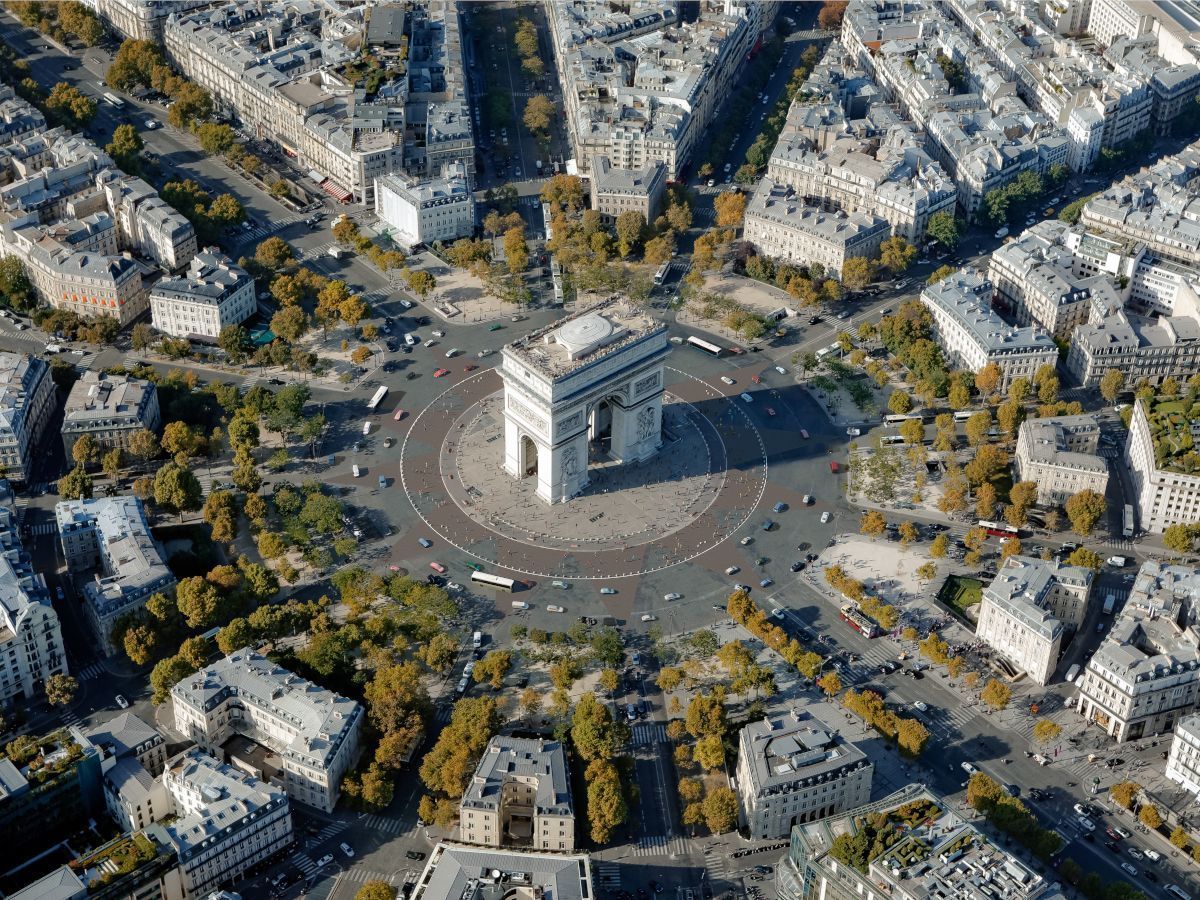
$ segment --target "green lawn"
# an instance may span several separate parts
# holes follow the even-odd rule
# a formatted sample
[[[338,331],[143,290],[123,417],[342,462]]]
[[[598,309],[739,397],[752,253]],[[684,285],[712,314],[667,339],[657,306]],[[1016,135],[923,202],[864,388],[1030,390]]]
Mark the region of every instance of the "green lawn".
[[[961,576],[951,575],[946,580],[938,594],[938,599],[961,616],[966,617],[966,611],[970,606],[980,603],[983,586],[982,582],[976,579]]]

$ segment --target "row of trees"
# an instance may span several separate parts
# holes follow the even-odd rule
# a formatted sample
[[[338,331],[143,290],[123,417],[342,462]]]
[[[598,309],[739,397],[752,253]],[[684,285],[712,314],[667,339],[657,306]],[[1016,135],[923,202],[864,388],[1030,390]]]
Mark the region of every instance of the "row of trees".
[[[890,740],[895,740],[901,751],[912,758],[920,755],[929,739],[930,731],[917,719],[900,716],[888,708],[879,694],[869,690],[858,692],[847,690],[842,696],[841,701],[844,707],[855,714]]]
[[[94,10],[75,0],[62,3],[39,2],[39,0],[14,0],[6,4],[6,8],[25,26],[35,28],[60,43],[66,43],[71,36],[87,47],[96,46],[104,39],[105,30]]]
[[[807,650],[794,638],[789,637],[784,630],[771,622],[768,616],[750,597],[746,592],[740,590],[733,593],[727,600],[727,612],[733,620],[744,627],[782,657],[788,664],[793,666],[806,678],[815,680],[826,662],[819,654]]]
[[[986,816],[993,826],[1011,836],[1026,847],[1044,862],[1049,860],[1062,846],[1062,838],[1052,829],[1041,828],[1036,818],[1018,798],[1013,797],[995,780],[980,772],[975,772],[969,779],[967,789],[967,802],[976,810]]]

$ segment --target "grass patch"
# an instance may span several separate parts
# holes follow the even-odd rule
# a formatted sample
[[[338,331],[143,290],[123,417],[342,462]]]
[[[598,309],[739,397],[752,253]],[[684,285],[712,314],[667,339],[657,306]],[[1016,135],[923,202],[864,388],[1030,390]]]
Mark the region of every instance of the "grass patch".
[[[965,619],[968,608],[981,602],[983,584],[979,580],[962,576],[952,575],[947,578],[938,594],[938,600]]]

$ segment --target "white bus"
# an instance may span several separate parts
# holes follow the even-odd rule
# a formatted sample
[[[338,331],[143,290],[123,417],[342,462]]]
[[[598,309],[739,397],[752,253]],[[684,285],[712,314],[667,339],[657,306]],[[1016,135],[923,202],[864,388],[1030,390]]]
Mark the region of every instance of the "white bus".
[[[111,92],[107,92],[102,95],[102,99],[110,105],[117,109],[123,109],[126,103],[120,98]]]
[[[664,283],[670,269],[670,265],[669,261],[663,264],[657,271],[654,277],[654,282],[655,286],[660,286]]]
[[[969,410],[962,410],[953,412],[954,421],[961,422],[968,420],[971,416],[975,414],[975,411]]]
[[[885,434],[880,437],[880,445],[883,446],[901,444],[905,442],[904,438],[900,435],[896,434]]]
[[[890,425],[897,425],[909,420],[910,419],[921,419],[917,416],[895,414],[883,415],[883,423]]]
[[[368,404],[367,408],[372,411],[376,410],[388,392],[388,388],[385,386],[381,386],[377,390]]]
[[[1133,537],[1135,530],[1134,511],[1133,506],[1125,503],[1123,511],[1123,537],[1128,538]]]
[[[723,351],[720,347],[694,336],[689,336],[686,341],[688,345],[694,348],[719,357]]]
[[[472,571],[470,578],[473,583],[480,584],[499,589],[502,589],[511,592],[514,588],[515,583],[513,579],[506,578],[488,573],[479,571]]]

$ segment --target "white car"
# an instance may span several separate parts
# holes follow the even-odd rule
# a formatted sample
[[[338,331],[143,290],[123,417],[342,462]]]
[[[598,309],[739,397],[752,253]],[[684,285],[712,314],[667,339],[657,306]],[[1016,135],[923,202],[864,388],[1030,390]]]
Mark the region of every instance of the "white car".
[[[809,494],[805,494],[802,498],[802,505],[811,505],[813,501],[813,497]]]
[[[856,437],[861,435],[861,429],[854,427],[848,427],[845,433],[849,436]]]
[[[344,842],[341,842],[339,846],[340,850],[349,858],[354,858],[355,854],[351,846]]]
[[[463,677],[467,677],[471,676],[475,668],[476,664],[474,660],[470,660],[466,665],[463,671]]]
[[[750,545],[755,539],[751,536],[746,536],[739,540],[740,545],[745,546]]]
[[[123,709],[127,709],[129,707],[129,703],[123,695],[119,694],[115,696],[115,701],[119,708]]]
[[[1087,817],[1088,811],[1086,807],[1079,803],[1075,803],[1073,807],[1076,814],[1081,817]]]
[[[463,590],[462,584],[452,581],[446,584],[446,590],[454,592]]]
[[[731,565],[725,570],[725,574],[731,576],[736,574],[740,571],[740,567],[735,565]]]
[[[784,367],[780,366],[775,366],[775,370],[780,374],[786,375],[787,371]]]
[[[664,595],[663,600],[669,602],[676,600],[681,599],[681,594],[677,592],[671,592]]]
[[[423,346],[426,348],[431,348],[436,345],[437,341],[432,339],[429,339],[424,342]]]
[[[1129,856],[1134,859],[1140,861],[1144,859],[1144,856],[1142,852],[1136,848],[1132,847],[1128,847],[1128,852]]]
[[[722,382],[728,385],[732,385],[736,383],[734,379],[733,379],[728,376],[721,376],[720,379]]]
[[[565,613],[565,608],[559,605],[550,604],[546,606],[547,611],[555,613]]]
[[[969,774],[974,774],[979,771],[976,766],[969,762],[964,761],[960,764],[962,769]]]
[[[928,711],[928,705],[921,700],[913,701],[913,707],[920,711],[924,713]]]
[[[334,856],[327,853],[316,861],[316,868],[319,869],[333,862],[334,860]]]
[[[452,348],[446,352],[445,356],[447,359],[452,358],[458,355],[463,351],[457,348]]]
[[[1085,816],[1081,816],[1076,820],[1081,828],[1090,833],[1096,831],[1096,824],[1089,818]]]
[[[825,511],[821,514],[820,521],[823,524],[829,522],[831,518],[831,514],[829,511]]]
[[[771,615],[775,618],[781,620],[785,619],[785,614],[783,609],[779,608],[776,608],[771,611]]]
[[[431,332],[435,337],[441,338],[445,336],[445,332],[440,329],[436,329]]]
[[[655,615],[646,613],[648,614],[642,614],[641,619],[642,622],[652,622],[657,620],[657,617]]]

